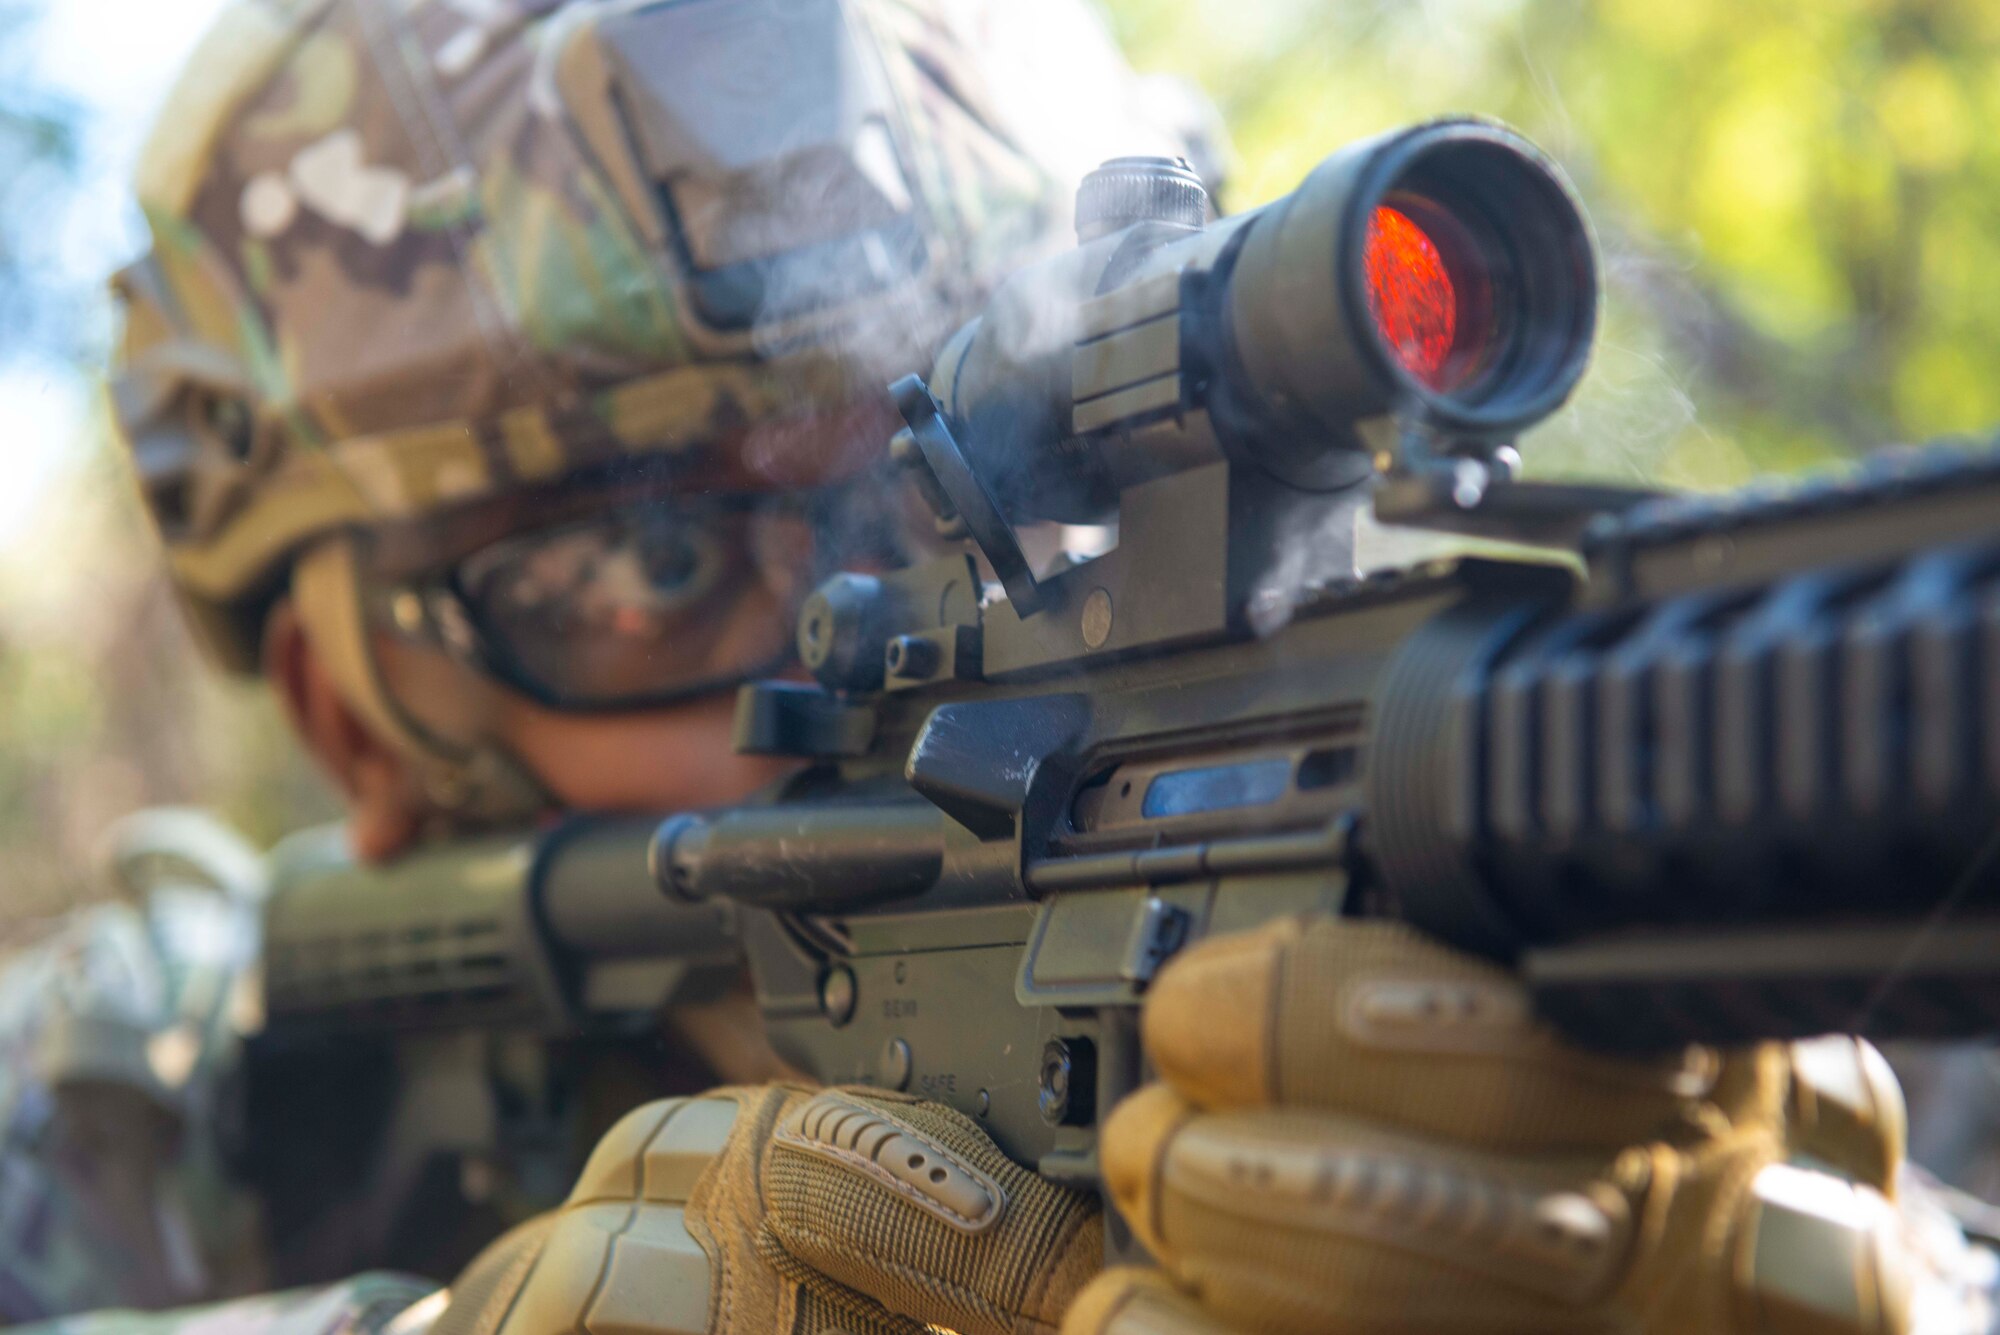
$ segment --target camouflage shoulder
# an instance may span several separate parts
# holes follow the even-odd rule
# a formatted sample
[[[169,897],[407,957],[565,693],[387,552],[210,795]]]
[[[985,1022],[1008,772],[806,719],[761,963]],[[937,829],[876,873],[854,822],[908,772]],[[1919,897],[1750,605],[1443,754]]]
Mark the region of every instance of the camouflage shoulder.
[[[0,1322],[34,1320],[105,1305],[167,1307],[261,1286],[261,1250],[255,1246],[257,1202],[226,1170],[215,1109],[223,1097],[253,1011],[264,858],[219,823],[192,811],[153,811],[120,823],[111,830],[99,876],[109,897],[70,913],[32,944],[0,960]],[[154,1201],[151,1210],[131,1207],[141,1197]]]
[[[267,880],[264,858],[221,822],[193,809],[157,809],[134,814],[108,831],[98,877],[109,898],[80,908],[0,963],[0,1106],[10,1103],[29,1086],[55,1087],[73,1081],[102,1082],[143,1091],[173,1111],[229,1052],[256,959],[259,909]]]
[[[46,1335],[416,1335],[427,1327],[437,1304],[425,1302],[441,1292],[436,1285],[410,1276],[373,1272],[330,1286],[163,1312],[107,1311],[57,1319],[15,1329]]]

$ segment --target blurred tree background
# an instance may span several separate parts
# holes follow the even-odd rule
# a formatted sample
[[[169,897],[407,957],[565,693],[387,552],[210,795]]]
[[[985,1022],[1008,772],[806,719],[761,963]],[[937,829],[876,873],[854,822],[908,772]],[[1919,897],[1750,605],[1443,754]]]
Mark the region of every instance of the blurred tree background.
[[[261,841],[335,810],[321,783],[291,745],[271,700],[251,684],[219,680],[198,661],[176,614],[132,484],[109,448],[99,375],[112,328],[103,279],[140,244],[136,218],[122,188],[147,117],[215,0],[0,0],[0,432],[0,746],[0,944],[82,896],[102,893],[92,871],[107,824],[128,811],[163,802],[209,801]],[[170,62],[138,79],[121,66]]]
[[[1289,190],[1320,157],[1346,141],[1442,111],[1480,111],[1516,123],[1566,166],[1589,205],[1606,255],[1607,318],[1595,366],[1578,401],[1527,443],[1530,470],[1714,488],[1841,459],[1886,442],[1989,429],[2000,404],[2000,144],[1981,127],[2000,123],[2000,3],[1963,0],[1109,0],[1113,27],[1142,68],[1189,76],[1214,96],[1233,132],[1238,161],[1224,202],[1239,210]],[[129,489],[102,444],[101,415],[91,415],[56,479],[37,482],[35,511],[0,534],[0,900],[14,914],[43,912],[86,887],[90,849],[109,818],[148,802],[211,801],[262,841],[332,809],[257,689],[214,680],[197,665],[177,623]],[[113,112],[45,82],[40,30],[47,6],[0,3],[0,383],[68,397],[106,345],[100,274],[137,243],[117,189],[136,139],[130,107]],[[58,0],[65,11],[187,7],[191,27],[215,0]],[[10,432],[44,428],[52,414],[29,413]],[[0,464],[0,515],[15,486]]]
[[[1606,324],[1593,372],[1572,410],[1529,442],[1530,469],[1716,487],[1837,458],[1892,441],[1987,430],[2000,416],[2000,145],[1982,130],[2000,118],[2000,9],[1989,0],[1113,0],[1114,25],[1144,67],[1190,74],[1213,93],[1233,131],[1241,163],[1227,201],[1238,209],[1284,193],[1331,147],[1418,118],[1459,110],[1493,114],[1522,128],[1568,169],[1590,207],[1606,257]]]

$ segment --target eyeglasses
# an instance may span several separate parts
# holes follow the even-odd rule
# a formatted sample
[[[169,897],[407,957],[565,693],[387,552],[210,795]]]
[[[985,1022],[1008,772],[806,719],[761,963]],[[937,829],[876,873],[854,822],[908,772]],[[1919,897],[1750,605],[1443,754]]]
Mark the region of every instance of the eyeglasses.
[[[438,572],[408,580],[363,585],[364,606],[374,629],[436,648],[542,704],[569,711],[620,710],[664,704],[725,689],[780,670],[791,652],[794,615],[813,572],[814,526],[802,512],[767,497],[654,498],[628,502],[547,529],[494,541]]]

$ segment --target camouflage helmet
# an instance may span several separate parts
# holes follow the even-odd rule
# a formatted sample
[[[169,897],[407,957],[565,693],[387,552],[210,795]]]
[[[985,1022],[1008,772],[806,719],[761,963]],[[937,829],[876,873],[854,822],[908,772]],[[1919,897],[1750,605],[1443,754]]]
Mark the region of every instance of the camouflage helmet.
[[[1079,0],[236,0],[197,49],[143,156],[136,187],[155,246],[117,280],[128,317],[113,376],[113,408],[200,639],[227,665],[254,669],[259,621],[300,553],[321,534],[426,518],[635,456],[670,461],[694,487],[779,488],[797,480],[801,439],[813,470],[841,468],[857,436],[875,448],[883,382],[914,367],[1004,272],[1067,240],[1074,180],[1104,155],[1179,147]],[[801,422],[849,422],[846,433],[790,429]]]

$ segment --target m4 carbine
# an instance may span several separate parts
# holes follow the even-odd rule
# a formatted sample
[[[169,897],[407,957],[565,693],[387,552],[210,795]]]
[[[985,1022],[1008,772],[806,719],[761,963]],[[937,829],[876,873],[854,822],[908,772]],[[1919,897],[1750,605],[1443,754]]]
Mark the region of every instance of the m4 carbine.
[[[1199,184],[1175,161],[1118,159],[1084,185],[1079,249],[1014,277],[946,348],[931,376],[893,388],[909,427],[893,445],[947,532],[977,549],[890,574],[836,576],[802,610],[799,648],[818,685],[757,684],[739,700],[738,746],[805,762],[763,802],[649,822],[577,822],[546,836],[426,855],[390,873],[324,876],[279,893],[270,910],[268,1002],[274,1034],[359,1023],[581,1025],[653,1011],[693,977],[748,961],[775,1047],[817,1078],[911,1089],[976,1115],[1011,1154],[1060,1179],[1093,1179],[1095,1120],[1141,1078],[1135,1019],[1150,978],[1187,942],[1305,910],[1392,916],[1520,970],[1545,1016],[1580,1041],[1617,1051],[1847,1030],[1882,1037],[1985,1033],[2000,1011],[2000,923],[1992,906],[2000,792],[2000,457],[1943,450],[1882,456],[1842,479],[1705,500],[1514,480],[1514,436],[1563,402],[1587,363],[1597,304],[1593,242],[1555,168],[1503,127],[1452,119],[1349,147],[1276,204],[1211,225]],[[1531,553],[1355,574],[1363,520],[1504,539]],[[1109,552],[1034,568],[1020,535],[1049,524],[1116,526]]]

